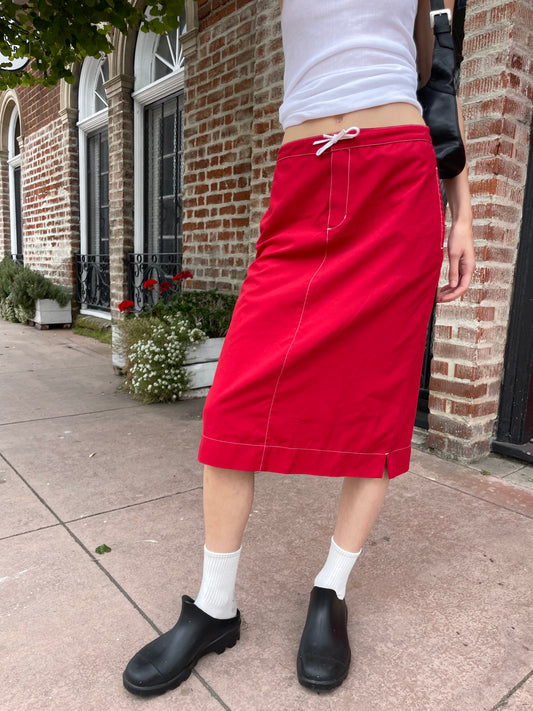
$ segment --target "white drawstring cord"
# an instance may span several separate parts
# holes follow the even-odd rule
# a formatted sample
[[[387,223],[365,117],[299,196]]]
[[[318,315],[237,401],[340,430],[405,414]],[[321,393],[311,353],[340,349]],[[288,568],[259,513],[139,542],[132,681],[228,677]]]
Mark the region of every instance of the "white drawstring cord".
[[[360,132],[360,128],[354,126],[347,129],[343,129],[339,132],[335,134],[323,134],[323,139],[318,140],[313,142],[313,145],[325,144],[318,149],[316,155],[319,156],[340,140],[345,140],[357,137]]]

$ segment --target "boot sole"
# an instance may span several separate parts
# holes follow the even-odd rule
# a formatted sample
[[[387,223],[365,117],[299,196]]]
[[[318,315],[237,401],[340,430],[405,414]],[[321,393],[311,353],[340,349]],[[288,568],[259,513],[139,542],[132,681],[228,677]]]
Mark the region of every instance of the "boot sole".
[[[343,676],[334,680],[330,680],[322,682],[302,676],[298,673],[298,680],[301,685],[308,688],[318,691],[327,691],[332,690],[338,687],[343,683],[349,673],[347,671]]]
[[[340,686],[344,682],[348,675],[349,671],[349,663],[345,671],[338,678],[323,681],[307,677],[301,672],[299,659],[298,658],[297,671],[298,682],[303,686],[318,691],[327,691],[332,690]]]
[[[190,664],[186,667],[177,675],[166,682],[160,684],[149,686],[141,686],[131,683],[123,673],[123,685],[130,693],[142,696],[157,695],[176,688],[188,679],[200,658],[212,652],[221,654],[228,648],[234,647],[240,638],[240,629],[226,634],[220,637],[209,645],[194,658]]]

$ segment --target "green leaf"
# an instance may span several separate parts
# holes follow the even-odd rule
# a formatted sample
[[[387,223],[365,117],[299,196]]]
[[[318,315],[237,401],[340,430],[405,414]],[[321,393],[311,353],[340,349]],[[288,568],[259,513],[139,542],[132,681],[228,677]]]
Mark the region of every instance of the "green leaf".
[[[99,554],[103,554],[111,551],[111,548],[109,547],[105,544],[98,546],[95,550],[96,553]]]
[[[126,33],[132,30],[148,28],[160,34],[178,26],[184,6],[184,0],[161,0],[154,4],[152,11],[152,20],[147,20],[141,10],[128,0],[77,0],[76,4],[68,0],[34,0],[20,4],[11,0],[3,0],[0,16],[0,51],[8,60],[18,57],[29,57],[32,61],[25,69],[15,72],[0,69],[0,90],[19,85],[27,86],[39,83],[49,87],[63,78],[69,81],[73,80],[71,65],[83,61],[86,56],[99,56],[100,52],[109,53],[114,48],[110,38],[110,28],[114,27],[117,31],[112,34],[112,41],[116,40],[119,32]],[[36,68],[42,72],[42,76],[35,73]]]

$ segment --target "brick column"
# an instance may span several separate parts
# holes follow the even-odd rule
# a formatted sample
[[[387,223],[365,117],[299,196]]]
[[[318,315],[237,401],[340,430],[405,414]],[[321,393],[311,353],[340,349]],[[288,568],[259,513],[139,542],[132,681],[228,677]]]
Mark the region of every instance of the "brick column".
[[[62,168],[62,180],[64,189],[63,193],[65,197],[65,211],[67,219],[68,229],[66,238],[70,247],[70,262],[61,264],[61,281],[76,293],[76,276],[74,255],[80,251],[80,217],[79,194],[79,166],[78,143],[78,130],[76,124],[79,112],[74,108],[65,108],[60,110],[59,115],[61,126],[63,163]]]
[[[531,51],[533,44],[533,17],[530,0],[470,0],[466,18],[461,96],[466,126],[471,189],[473,201],[477,267],[472,286],[462,301],[438,307],[430,392],[429,445],[447,455],[464,459],[475,459],[488,453],[497,418],[505,346],[526,176],[532,112],[533,84],[533,63]]]
[[[127,256],[134,248],[133,196],[134,192],[133,118],[133,107],[131,93],[134,81],[131,76],[119,75],[106,82],[105,87],[109,105],[108,118],[109,164],[109,209],[110,237],[109,241],[110,257],[111,312],[113,318],[119,318],[118,303],[128,298],[127,287]]]

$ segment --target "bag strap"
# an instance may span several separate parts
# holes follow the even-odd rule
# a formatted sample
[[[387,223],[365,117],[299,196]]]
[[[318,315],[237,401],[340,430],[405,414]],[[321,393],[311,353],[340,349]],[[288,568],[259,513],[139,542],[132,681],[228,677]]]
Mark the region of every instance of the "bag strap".
[[[430,0],[431,7],[430,16],[430,23],[436,38],[440,45],[449,49],[454,49],[453,40],[451,33],[451,18],[452,14],[450,10],[444,7],[444,0]]]
[[[431,11],[430,16],[435,38],[430,79],[426,85],[436,91],[455,95],[455,54],[450,22],[450,12],[444,6],[443,0],[431,0]]]

